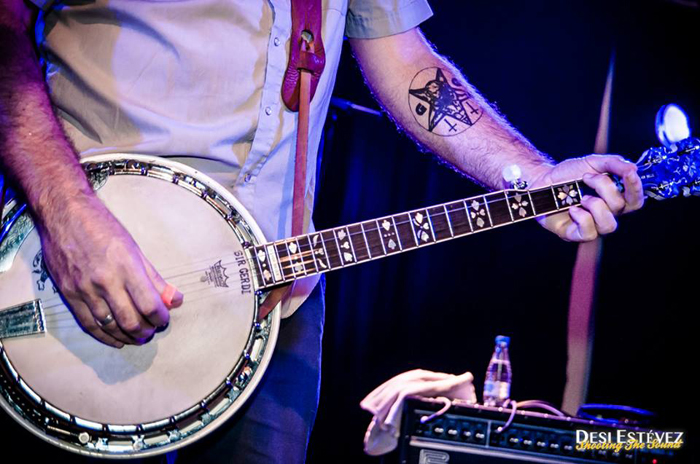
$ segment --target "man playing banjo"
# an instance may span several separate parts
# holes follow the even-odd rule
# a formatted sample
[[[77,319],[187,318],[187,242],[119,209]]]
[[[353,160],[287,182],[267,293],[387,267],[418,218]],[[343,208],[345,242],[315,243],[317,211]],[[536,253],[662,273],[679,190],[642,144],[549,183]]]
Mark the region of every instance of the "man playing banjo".
[[[0,168],[25,196],[41,236],[43,255],[54,282],[85,332],[113,348],[147,343],[158,329],[169,324],[169,310],[161,296],[169,287],[122,225],[95,195],[78,159],[102,153],[144,153],[172,158],[205,173],[232,192],[253,216],[269,241],[291,236],[294,147],[297,115],[285,107],[281,95],[292,24],[289,1],[249,2],[225,0],[136,1],[132,0],[48,1],[1,0],[0,7]],[[432,14],[425,0],[323,0],[322,26],[326,65],[311,103],[308,166],[316,166],[316,156],[345,34],[374,95],[403,131],[466,175],[490,188],[503,188],[502,170],[516,164],[531,188],[581,177],[598,195],[584,197],[578,207],[539,220],[545,228],[567,241],[587,241],[616,230],[616,216],[639,209],[643,203],[642,185],[634,164],[614,155],[592,155],[555,164],[506,122],[472,87],[455,66],[436,52],[417,27]],[[196,459],[215,456],[227,461],[234,452],[238,462],[303,462],[318,401],[323,301],[318,277],[301,280],[283,304],[282,315],[287,319],[280,332],[277,350],[258,392],[242,415],[197,450]],[[316,172],[307,170],[304,219],[309,231]],[[293,376],[294,362],[303,362],[309,376]],[[608,174],[621,177],[625,193],[620,193]],[[176,291],[169,300],[178,307],[184,296]]]

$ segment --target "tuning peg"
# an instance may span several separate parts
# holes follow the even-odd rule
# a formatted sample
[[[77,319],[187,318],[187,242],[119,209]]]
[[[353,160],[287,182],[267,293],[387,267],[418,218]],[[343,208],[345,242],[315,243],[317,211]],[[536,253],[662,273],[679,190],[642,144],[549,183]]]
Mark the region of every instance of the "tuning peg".
[[[656,133],[659,140],[666,148],[671,148],[674,144],[690,137],[691,133],[687,116],[681,107],[675,104],[668,104],[661,107],[656,116]]]
[[[516,189],[526,189],[528,186],[527,182],[521,179],[522,172],[518,165],[513,164],[508,166],[504,167],[502,171],[502,176],[504,180],[511,188]]]
[[[645,151],[639,161],[640,162],[648,162],[652,164],[658,164],[664,161],[667,156],[667,151],[663,148],[659,148],[655,147]]]

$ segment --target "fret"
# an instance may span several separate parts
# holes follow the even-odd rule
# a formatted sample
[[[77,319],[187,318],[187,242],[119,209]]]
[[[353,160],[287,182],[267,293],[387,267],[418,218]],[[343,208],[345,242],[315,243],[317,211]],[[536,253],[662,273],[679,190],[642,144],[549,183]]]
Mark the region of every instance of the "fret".
[[[483,196],[482,198],[483,200],[483,204],[486,210],[490,225],[493,226],[494,224],[492,218],[491,220],[491,216],[490,209],[488,203],[489,203],[486,196]]]
[[[417,241],[419,245],[423,245],[436,242],[427,210],[420,210],[410,213],[409,217],[414,235],[414,237]]]
[[[370,246],[370,240],[367,235],[368,232],[365,228],[364,223],[360,223],[360,225],[366,248],[367,248],[370,260],[371,259],[384,254],[380,252],[378,253],[374,253],[372,250],[373,247]],[[368,225],[372,225],[375,223],[373,222],[369,222]],[[376,247],[376,243],[372,243],[374,244],[372,245]]]
[[[267,266],[267,261],[266,256],[264,252],[264,247],[260,246],[256,247],[255,246],[250,250],[246,250],[251,252],[250,255],[250,259],[254,260],[256,265],[257,271],[258,276],[259,275],[259,283],[258,287],[264,286],[265,282],[265,279],[263,275],[263,268],[262,264],[265,263],[265,266]],[[258,249],[261,253],[263,258],[261,259],[258,255]],[[270,271],[267,271],[271,281],[272,275]]]
[[[511,191],[506,194],[508,201],[509,209],[514,221],[516,221],[535,216],[534,205],[528,191],[527,197],[522,191]]]
[[[468,217],[470,221],[470,225],[472,226],[474,231],[482,230],[489,227],[489,225],[486,220],[490,220],[487,209],[484,203],[484,197],[479,197],[468,200],[466,203],[468,208]]]
[[[293,279],[296,277],[296,273],[287,248],[285,240],[280,243],[276,242],[275,243],[274,247],[278,257],[284,279],[285,280],[289,279]]]
[[[295,277],[301,274],[305,274],[300,261],[298,254],[299,251],[298,246],[294,238],[284,240],[284,245],[286,248],[288,256],[288,261],[294,273]]]
[[[411,227],[411,234],[413,237],[413,242],[417,245],[415,246],[420,246],[420,242],[418,239],[418,235],[416,235],[416,229],[413,224],[413,220],[409,214],[404,215],[408,218],[408,223]],[[404,225],[406,221],[399,221],[399,224]],[[402,226],[399,230],[399,234],[403,231],[403,227]]]
[[[548,187],[550,188],[556,207],[557,210],[561,209],[560,208],[559,202],[558,202],[556,193],[553,186]]]
[[[296,262],[296,266],[295,268],[298,272],[302,272],[306,275],[308,275],[306,264],[304,261],[304,256],[302,252],[298,237],[295,237],[291,243],[287,247],[292,246],[295,251],[294,251],[292,256]]]
[[[430,230],[432,238],[433,244],[436,240],[435,232],[432,219],[430,214],[429,214],[427,209],[426,208],[426,213]]]
[[[288,255],[288,260],[290,264],[295,275],[296,276],[300,274],[306,274],[305,270],[303,267],[301,257],[299,254],[299,247],[297,243],[295,237],[290,239],[286,239],[284,242]]]
[[[243,252],[246,260],[250,266],[250,273],[252,273],[252,278],[254,281],[254,287],[258,289],[264,286],[265,282],[262,273],[262,269],[260,265],[259,261],[255,254],[255,247],[246,247]]]
[[[272,244],[270,244],[265,246],[270,265],[275,282],[285,281],[282,272],[281,264],[279,260],[279,256],[276,250],[276,247]]]
[[[392,217],[396,226],[399,240],[402,250],[412,249],[418,246],[418,241],[409,216],[406,212],[402,214],[399,214]]]
[[[317,268],[319,272],[323,272],[329,270],[331,266],[329,261],[328,254],[322,235],[319,233],[314,233],[313,237],[309,236],[309,239],[314,257],[316,261]]]
[[[314,267],[316,273],[320,272],[319,265],[313,249],[313,246],[311,242],[311,236],[312,235],[308,234],[303,237],[303,241],[304,245],[302,249],[302,254],[305,255],[305,260],[309,256],[311,256]]]
[[[380,226],[378,220],[374,221],[377,226],[377,233],[378,233],[384,255],[388,255],[388,254],[384,240],[382,228]],[[389,221],[384,220],[384,224],[390,225]]]
[[[438,241],[452,238],[453,235],[449,224],[446,211],[443,204],[443,206],[437,206],[429,208],[427,210],[431,226],[431,231],[434,237],[434,241]]]
[[[354,254],[357,262],[367,261],[370,257],[368,248],[360,225],[356,224],[348,227],[347,228],[350,238],[350,242],[354,251]]]
[[[394,217],[392,215],[391,219],[393,227],[398,244],[400,250],[403,250],[403,247],[401,239],[399,235],[398,230],[396,226],[396,222]]]
[[[315,258],[312,248],[309,235],[304,235],[296,238],[298,245],[299,243],[300,252],[302,259],[302,263],[304,266],[307,276],[309,273],[314,274],[319,272],[318,265]]]
[[[484,200],[487,210],[489,219],[492,227],[501,226],[499,225],[509,224],[513,222],[509,206],[507,200],[502,192],[498,192],[490,194],[484,196]]]
[[[454,237],[455,235],[453,230],[452,225],[447,208],[445,204],[442,205],[442,206],[451,237]]]
[[[503,191],[504,196],[506,204],[506,206],[510,215],[511,222],[514,222],[515,220],[513,213],[511,209],[510,204],[508,197],[508,191]]]
[[[554,194],[558,209],[570,207],[580,203],[581,197],[577,181],[556,185],[551,187]]]
[[[353,245],[347,228],[341,228],[339,229],[333,229],[335,235],[339,246],[339,250],[344,264],[350,264],[357,261],[357,259]]]
[[[464,208],[466,212],[466,216],[469,224],[470,230],[472,232],[474,232],[474,227],[472,223],[471,217],[471,213],[469,210],[466,199],[463,201]]]
[[[345,227],[345,232],[348,234],[346,238],[348,242],[349,240],[350,246],[350,250],[352,257],[352,261],[354,262],[358,262],[357,258],[357,254],[356,254],[354,245],[352,241],[352,235],[347,227]],[[350,257],[345,254],[345,252],[344,251],[343,256],[346,261],[346,262],[350,261]]]
[[[533,209],[538,214],[544,214],[557,211],[559,209],[553,194],[553,190],[549,187],[539,190],[530,191],[530,198],[532,199]]]
[[[457,201],[459,202],[448,203],[445,207],[448,212],[448,214],[453,234],[455,237],[467,234],[472,232],[472,230],[467,211],[464,201]]]
[[[333,269],[343,267],[344,264],[340,256],[340,248],[334,233],[333,230],[329,230],[321,232],[322,238],[322,242],[324,245],[326,251],[326,255],[330,264],[330,268]]]
[[[574,183],[578,192],[579,198],[579,204],[583,199],[583,194],[580,187],[579,181],[574,181]]]
[[[413,222],[412,218],[407,214],[403,216],[405,216],[408,220],[412,234],[413,239],[413,243],[415,243],[416,247],[419,246],[419,242]]]
[[[402,249],[401,248],[394,223],[393,218],[383,218],[380,223],[377,219],[378,226],[380,226],[379,231],[382,242],[386,255],[393,253],[398,252]]]
[[[536,208],[535,209],[535,204],[533,200],[531,195],[530,190],[527,190],[527,194],[530,201],[530,203],[532,210],[533,215],[535,215],[536,216],[538,214]]]
[[[256,261],[260,273],[261,281],[261,286],[272,284],[274,283],[274,279],[273,274],[270,270],[269,259],[267,254],[265,250],[265,246],[258,246],[253,248],[254,254],[252,257]]]

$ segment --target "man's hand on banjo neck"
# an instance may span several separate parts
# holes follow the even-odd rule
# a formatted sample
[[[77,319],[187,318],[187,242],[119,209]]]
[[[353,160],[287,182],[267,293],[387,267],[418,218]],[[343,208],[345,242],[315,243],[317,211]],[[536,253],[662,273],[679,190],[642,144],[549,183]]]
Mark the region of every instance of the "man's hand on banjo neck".
[[[169,312],[161,298],[167,284],[147,260],[129,234],[95,195],[74,152],[53,112],[40,67],[31,42],[35,12],[21,0],[5,0],[0,7],[0,166],[25,194],[42,239],[43,255],[48,269],[61,294],[84,329],[101,342],[119,348],[126,344],[141,344],[150,338],[158,328],[168,324]],[[177,292],[172,299],[173,307],[181,304],[183,295]]]

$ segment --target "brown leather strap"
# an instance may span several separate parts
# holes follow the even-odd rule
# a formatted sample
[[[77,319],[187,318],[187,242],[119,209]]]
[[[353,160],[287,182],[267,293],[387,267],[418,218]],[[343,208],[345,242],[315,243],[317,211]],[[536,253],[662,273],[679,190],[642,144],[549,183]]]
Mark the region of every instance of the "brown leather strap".
[[[304,225],[305,207],[310,103],[313,97],[325,65],[325,52],[322,41],[321,28],[321,0],[291,0],[292,30],[290,41],[290,56],[282,87],[282,99],[289,110],[299,112],[297,131],[292,219],[292,236],[301,235],[305,229]],[[280,301],[291,293],[294,284],[273,289],[260,307],[258,318],[262,320],[275,308]]]
[[[311,73],[310,92],[309,100],[312,100],[317,86],[325,65],[325,51],[322,40],[322,16],[320,0],[291,0],[292,29],[290,40],[290,56],[282,87],[282,96],[285,104],[291,111],[299,111],[299,85],[301,70]]]
[[[292,30],[290,44],[290,57],[283,84],[282,91],[283,100],[288,108],[293,111],[299,111],[296,146],[292,222],[292,236],[301,235],[305,229],[304,218],[305,214],[306,180],[310,104],[325,64],[325,54],[321,33],[321,0],[292,0],[291,10],[292,14]]]
[[[307,168],[308,139],[309,125],[310,95],[310,88],[311,74],[302,70],[300,77],[300,85],[299,112],[296,147],[295,168],[293,199],[292,228],[291,232],[293,236],[302,235],[305,229],[304,226]]]
[[[293,288],[293,284],[288,284],[281,287],[278,287],[271,290],[263,302],[260,306],[258,313],[258,321],[262,321],[277,305],[284,298],[286,298]]]

